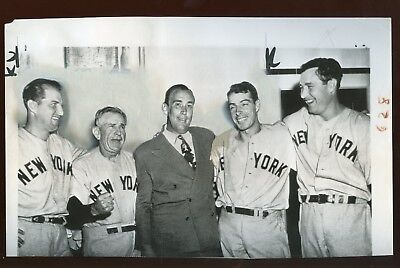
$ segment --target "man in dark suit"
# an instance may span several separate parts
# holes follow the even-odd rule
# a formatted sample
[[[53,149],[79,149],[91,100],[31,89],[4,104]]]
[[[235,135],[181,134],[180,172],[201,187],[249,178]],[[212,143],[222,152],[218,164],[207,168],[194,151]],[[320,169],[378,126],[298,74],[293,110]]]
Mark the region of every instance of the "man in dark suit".
[[[157,136],[138,147],[134,154],[136,162],[138,189],[136,217],[139,240],[143,256],[188,257],[213,257],[222,256],[220,247],[217,221],[213,196],[213,166],[210,160],[210,153],[214,134],[208,129],[197,127],[190,127],[192,118],[195,99],[192,91],[183,84],[173,86],[167,90],[162,109],[167,118],[166,128]]]

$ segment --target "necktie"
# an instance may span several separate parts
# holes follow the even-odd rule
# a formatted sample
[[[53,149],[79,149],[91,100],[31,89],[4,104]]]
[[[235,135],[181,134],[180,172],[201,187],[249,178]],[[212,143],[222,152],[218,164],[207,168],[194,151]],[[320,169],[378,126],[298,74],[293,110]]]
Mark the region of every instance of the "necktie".
[[[187,162],[189,163],[191,167],[195,169],[196,167],[196,162],[194,162],[194,155],[192,152],[192,150],[189,145],[186,141],[182,136],[183,135],[178,135],[178,139],[180,139],[182,143],[181,144],[181,150],[182,154]]]

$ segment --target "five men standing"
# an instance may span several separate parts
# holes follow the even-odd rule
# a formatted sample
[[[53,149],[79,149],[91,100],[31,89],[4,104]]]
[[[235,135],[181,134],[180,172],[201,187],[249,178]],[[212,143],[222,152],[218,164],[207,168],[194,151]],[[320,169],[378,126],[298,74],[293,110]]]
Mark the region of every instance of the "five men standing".
[[[27,124],[18,130],[19,151],[18,192],[19,255],[58,256],[70,255],[65,224],[83,226],[84,256],[134,256],[136,227],[142,256],[185,257],[215,257],[222,256],[248,258],[286,258],[290,256],[286,226],[286,210],[289,204],[289,173],[291,169],[297,170],[300,204],[300,230],[303,257],[322,257],[371,255],[371,211],[367,202],[371,200],[369,137],[369,117],[344,106],[338,101],[338,92],[343,74],[339,63],[335,59],[318,58],[301,65],[300,93],[307,106],[273,125],[261,124],[258,118],[260,103],[256,88],[248,82],[233,84],[227,94],[229,112],[235,128],[217,137],[208,129],[191,126],[195,100],[192,90],[182,84],[174,85],[167,90],[162,109],[167,118],[166,127],[157,136],[137,147],[133,157],[122,150],[126,138],[125,127],[127,121],[125,113],[117,107],[105,107],[97,112],[92,132],[100,145],[75,161],[82,151],[55,133],[63,113],[60,83],[52,80],[37,79],[26,85],[23,94],[24,104],[27,110]],[[214,174],[219,195],[215,203],[213,195]],[[222,209],[218,220],[214,204]]]

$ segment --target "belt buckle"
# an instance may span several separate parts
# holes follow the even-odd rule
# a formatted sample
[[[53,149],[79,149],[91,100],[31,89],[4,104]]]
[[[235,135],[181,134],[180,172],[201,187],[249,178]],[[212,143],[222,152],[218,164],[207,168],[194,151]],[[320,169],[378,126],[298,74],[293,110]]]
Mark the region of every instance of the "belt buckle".
[[[269,214],[270,213],[266,210],[260,209],[254,209],[254,211],[255,215],[253,216],[262,217],[262,219],[265,219]]]
[[[66,225],[67,222],[65,216],[63,215],[56,217],[50,217],[48,218],[48,222],[55,224]]]
[[[318,204],[323,204],[328,202],[328,195],[323,194],[319,194],[318,197]]]
[[[225,206],[225,210],[230,213],[235,214],[235,206],[233,205],[229,205],[231,206]]]
[[[108,228],[106,229],[108,234],[118,233],[119,231],[117,227],[110,227],[112,228]]]
[[[37,215],[32,217],[32,222],[37,223],[44,223],[45,221],[45,217],[41,215]]]

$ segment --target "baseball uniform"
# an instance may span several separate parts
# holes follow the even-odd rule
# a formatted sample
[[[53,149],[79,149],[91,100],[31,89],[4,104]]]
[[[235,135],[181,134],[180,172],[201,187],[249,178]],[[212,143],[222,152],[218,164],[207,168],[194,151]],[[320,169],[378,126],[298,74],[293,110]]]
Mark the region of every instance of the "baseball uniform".
[[[114,208],[111,213],[96,221],[84,224],[82,229],[83,241],[83,252],[84,256],[124,256],[129,257],[134,255],[135,235],[135,207],[137,191],[135,163],[133,157],[128,153],[122,150],[116,158],[109,159],[103,156],[98,146],[74,162],[74,175],[71,185],[71,196],[77,197],[83,205],[93,204],[98,196],[108,192],[114,197]]]
[[[63,256],[70,255],[66,230],[63,224],[65,224],[65,219],[63,218],[67,213],[66,209],[69,196],[69,185],[72,174],[72,161],[84,151],[76,148],[68,141],[56,134],[51,134],[46,141],[34,136],[23,128],[19,128],[18,133],[18,162],[19,168],[17,172],[18,184],[18,228],[22,229],[25,233],[23,237],[24,243],[18,250],[18,256]]]
[[[289,173],[295,162],[295,153],[288,131],[281,122],[273,125],[261,125],[261,131],[255,134],[246,142],[238,140],[239,136],[238,130],[232,130],[217,137],[214,142],[211,157],[217,172],[217,184],[219,196],[216,202],[217,207],[222,207],[219,223],[219,227],[223,252],[225,257],[257,258],[290,257],[290,253],[286,228],[285,211],[288,207],[289,187]]]
[[[299,199],[301,203],[300,222],[300,231],[302,242],[302,252],[304,257],[325,257],[371,255],[370,220],[371,222],[370,208],[367,202],[372,198],[368,187],[370,180],[369,129],[369,117],[353,110],[346,108],[337,116],[327,121],[323,121],[319,116],[311,115],[304,106],[297,112],[285,118],[284,121],[290,131],[297,153],[297,160],[299,191]]]

